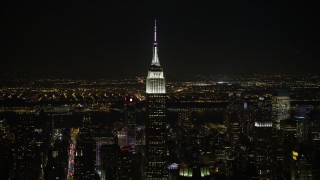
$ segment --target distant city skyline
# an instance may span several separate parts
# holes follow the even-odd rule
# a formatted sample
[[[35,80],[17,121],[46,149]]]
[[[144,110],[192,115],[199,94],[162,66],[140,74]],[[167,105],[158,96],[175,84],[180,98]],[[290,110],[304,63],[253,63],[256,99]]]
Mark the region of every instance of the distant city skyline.
[[[87,2],[83,4],[79,3],[66,3],[62,4],[45,2],[41,3],[31,2],[7,2],[2,8],[3,27],[1,35],[2,53],[1,74],[7,73],[51,75],[74,76],[91,76],[99,75],[107,77],[115,75],[144,74],[150,61],[152,46],[152,25],[155,17],[159,23],[158,29],[161,34],[158,38],[161,55],[162,65],[169,77],[182,74],[223,73],[231,74],[238,73],[318,73],[319,47],[319,33],[317,10],[315,5],[311,3],[295,1],[285,2],[215,2],[210,4],[194,2],[167,2],[143,2],[121,3],[116,2],[100,3]]]

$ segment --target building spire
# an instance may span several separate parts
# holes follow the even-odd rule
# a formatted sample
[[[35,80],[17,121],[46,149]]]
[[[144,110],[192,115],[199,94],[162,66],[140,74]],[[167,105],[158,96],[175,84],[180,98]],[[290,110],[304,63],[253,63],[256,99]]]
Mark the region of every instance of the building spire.
[[[157,50],[158,52],[157,45],[158,45],[157,42],[157,27],[156,20],[155,18],[154,33],[154,37],[153,48],[153,52],[152,65],[155,65],[160,66],[159,57],[158,59],[158,54]]]
[[[155,19],[154,32],[154,43],[158,42],[157,41],[157,36],[156,32],[157,28],[156,19]]]

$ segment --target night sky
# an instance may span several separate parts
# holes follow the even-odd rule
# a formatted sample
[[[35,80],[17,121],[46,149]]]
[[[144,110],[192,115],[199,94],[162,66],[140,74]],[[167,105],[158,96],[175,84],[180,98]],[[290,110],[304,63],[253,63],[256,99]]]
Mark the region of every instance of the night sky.
[[[156,17],[158,24],[159,58],[166,75],[214,73],[292,73],[319,72],[320,48],[319,7],[314,3],[303,1],[280,0],[238,1],[223,0],[207,1],[136,1],[129,2],[113,0],[100,2],[86,1],[60,2],[56,1],[48,2],[36,2],[30,1],[20,2],[8,1],[1,5],[2,26],[1,31],[1,73],[33,74],[75,76],[87,76],[94,75],[106,77],[116,75],[146,74],[152,58],[153,22]]]

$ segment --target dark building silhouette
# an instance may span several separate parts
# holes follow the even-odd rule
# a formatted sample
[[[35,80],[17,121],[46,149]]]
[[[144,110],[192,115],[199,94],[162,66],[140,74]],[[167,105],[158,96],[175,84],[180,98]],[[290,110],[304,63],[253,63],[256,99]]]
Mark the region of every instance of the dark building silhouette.
[[[89,128],[81,128],[76,142],[76,146],[74,158],[74,179],[80,179],[78,180],[85,179],[93,179],[96,177],[95,166],[95,152],[94,152],[96,144],[94,139],[92,139],[91,133]]]
[[[253,138],[254,142],[254,161],[257,171],[259,178],[264,179],[271,179],[272,175],[272,157],[273,153],[272,142],[272,126],[271,111],[271,107],[270,102],[269,104],[267,100],[259,100],[259,101],[256,108],[255,106],[255,112],[254,134]]]
[[[125,110],[126,126],[127,144],[129,146],[130,146],[134,148],[136,144],[136,122],[135,101],[133,96],[127,96],[125,99]]]

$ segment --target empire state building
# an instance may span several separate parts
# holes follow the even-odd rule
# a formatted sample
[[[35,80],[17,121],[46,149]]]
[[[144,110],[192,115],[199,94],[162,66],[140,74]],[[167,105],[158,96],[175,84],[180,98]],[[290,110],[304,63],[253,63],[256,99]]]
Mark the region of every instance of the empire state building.
[[[168,177],[168,172],[166,168],[166,160],[165,160],[167,151],[166,142],[167,137],[166,126],[167,126],[165,98],[166,97],[165,80],[163,70],[160,65],[158,54],[157,32],[156,30],[157,26],[155,21],[154,33],[153,52],[153,56],[151,65],[148,71],[148,75],[146,81],[146,89],[147,111],[146,136],[146,156],[145,167],[146,179],[158,180],[167,179]]]

